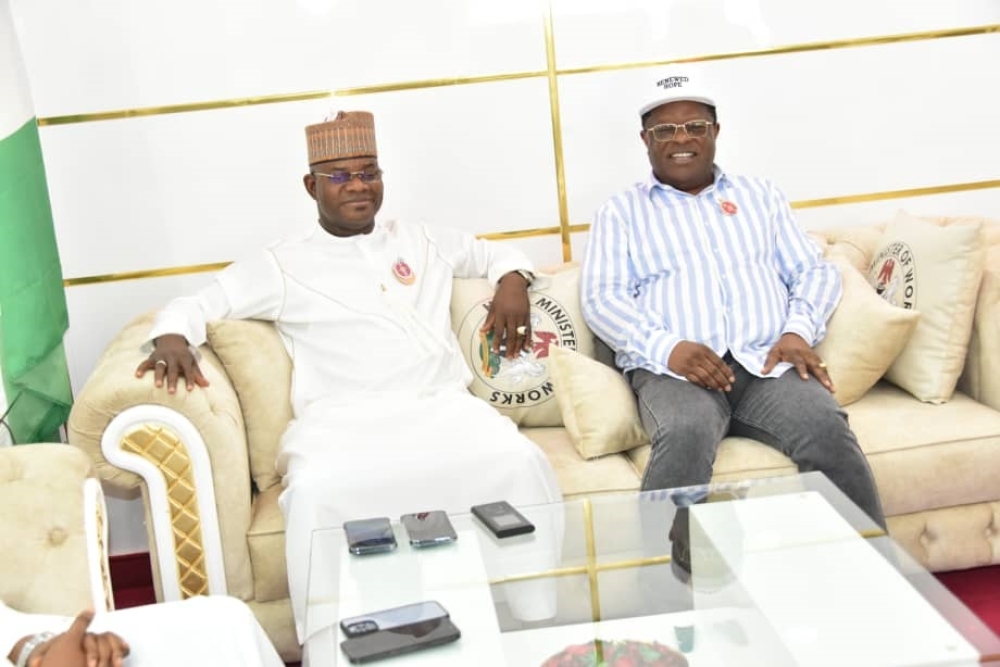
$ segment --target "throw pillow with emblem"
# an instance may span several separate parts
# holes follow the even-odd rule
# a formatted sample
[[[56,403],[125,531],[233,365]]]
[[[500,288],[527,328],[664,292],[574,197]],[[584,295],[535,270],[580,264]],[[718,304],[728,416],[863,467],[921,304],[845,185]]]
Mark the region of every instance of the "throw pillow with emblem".
[[[586,460],[624,451],[651,443],[639,419],[635,395],[620,371],[565,347],[555,347],[551,350],[549,366],[564,425],[578,453]]]
[[[895,306],[880,298],[862,273],[858,271],[847,257],[834,255],[826,259],[838,267],[842,277],[843,293],[840,302],[827,324],[827,332],[822,342],[816,347],[816,351],[825,362],[836,389],[834,396],[841,406],[855,402],[879,381],[907,344],[921,315],[916,311]]]
[[[906,346],[887,371],[885,378],[924,402],[943,403],[950,400],[962,371],[970,339],[975,308],[984,267],[985,255],[980,222],[945,224],[945,219],[923,219],[900,211],[892,222],[887,225],[869,268],[868,279],[880,296],[892,305],[921,312],[921,317]]]
[[[562,426],[563,422],[549,370],[550,350],[556,346],[572,349],[588,357],[594,357],[593,336],[583,319],[579,302],[579,265],[569,264],[552,273],[540,272],[530,291],[532,336],[531,347],[512,360],[492,352],[492,332],[481,332],[493,294],[493,287],[484,279],[455,279],[451,303],[452,326],[473,378],[470,390],[521,426],[530,427]]]

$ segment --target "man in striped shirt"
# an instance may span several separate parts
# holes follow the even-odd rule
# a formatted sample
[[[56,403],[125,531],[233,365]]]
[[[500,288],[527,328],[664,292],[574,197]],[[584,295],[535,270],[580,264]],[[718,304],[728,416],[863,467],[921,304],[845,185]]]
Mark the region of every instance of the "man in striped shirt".
[[[772,446],[791,458],[802,471],[820,470],[863,510],[884,527],[885,520],[870,469],[843,411],[832,396],[834,385],[814,347],[824,338],[827,321],[842,295],[838,269],[823,260],[819,249],[796,224],[786,197],[768,180],[726,173],[713,162],[719,128],[714,100],[697,73],[676,71],[652,79],[647,102],[639,110],[642,137],[652,169],[651,176],[609,199],[597,212],[582,269],[581,297],[584,317],[594,332],[612,347],[638,398],[641,419],[652,440],[652,450],[642,481],[643,490],[670,488],[709,482],[719,441],[728,435],[749,437]]]

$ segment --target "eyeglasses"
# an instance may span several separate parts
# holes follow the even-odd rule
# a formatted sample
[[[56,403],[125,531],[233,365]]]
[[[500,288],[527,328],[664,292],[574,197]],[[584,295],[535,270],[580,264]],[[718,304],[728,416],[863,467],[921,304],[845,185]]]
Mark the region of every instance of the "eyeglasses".
[[[355,177],[358,177],[362,182],[367,183],[377,182],[381,181],[383,170],[378,168],[371,170],[366,170],[354,172],[344,171],[339,171],[332,173],[313,172],[313,176],[322,176],[327,178],[331,183],[340,185],[348,183]]]
[[[661,142],[667,142],[674,139],[679,129],[682,127],[689,137],[694,138],[698,138],[706,136],[710,127],[714,126],[713,122],[706,120],[693,120],[679,125],[675,124],[663,124],[655,125],[646,131],[653,136],[654,140]]]

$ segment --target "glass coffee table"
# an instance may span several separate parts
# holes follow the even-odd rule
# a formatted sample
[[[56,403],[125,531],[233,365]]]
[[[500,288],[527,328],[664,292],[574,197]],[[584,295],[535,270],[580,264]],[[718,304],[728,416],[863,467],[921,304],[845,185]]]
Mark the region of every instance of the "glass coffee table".
[[[463,636],[455,643],[385,660],[384,665],[511,665],[519,667],[610,664],[627,653],[619,664],[710,667],[1000,665],[1000,639],[818,472],[801,475],[644,493],[614,494],[518,508],[536,527],[535,533],[498,540],[470,514],[450,515],[459,540],[442,546],[414,549],[393,516],[398,548],[391,553],[357,556],[349,553],[342,528],[319,530],[313,534],[303,663],[313,667],[350,664],[340,649],[339,619],[430,599],[443,604]]]

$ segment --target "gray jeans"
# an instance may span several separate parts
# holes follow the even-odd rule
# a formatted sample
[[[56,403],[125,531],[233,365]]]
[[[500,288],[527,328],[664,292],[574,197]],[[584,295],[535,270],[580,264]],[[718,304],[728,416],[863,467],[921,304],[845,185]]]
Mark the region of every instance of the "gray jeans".
[[[637,398],[641,420],[652,441],[652,450],[642,481],[642,490],[664,489],[706,483],[710,480],[718,446],[721,440],[728,435],[752,438],[775,448],[790,458],[801,472],[821,471],[862,510],[885,529],[885,519],[870,468],[848,423],[847,416],[829,392],[813,376],[804,382],[793,368],[778,378],[760,378],[751,374],[727,354],[726,359],[737,378],[729,393],[702,388],[689,382],[639,369],[628,374]]]

